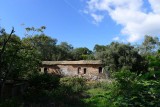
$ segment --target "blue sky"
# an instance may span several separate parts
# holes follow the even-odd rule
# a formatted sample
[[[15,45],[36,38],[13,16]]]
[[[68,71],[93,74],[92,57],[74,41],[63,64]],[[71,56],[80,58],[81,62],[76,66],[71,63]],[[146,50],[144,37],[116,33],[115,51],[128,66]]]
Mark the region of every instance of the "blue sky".
[[[58,39],[58,43],[65,41],[71,44],[75,47],[87,47],[92,50],[95,44],[105,45],[108,44],[114,40],[122,42],[131,42],[133,43],[141,41],[146,34],[155,36],[159,36],[160,32],[160,0],[122,0],[117,2],[117,0],[0,0],[0,26],[5,28],[8,33],[12,27],[15,27],[16,34],[21,37],[24,37],[25,27],[30,27],[34,26],[35,27],[46,26],[45,34],[54,38]],[[26,26],[22,26],[23,23]]]

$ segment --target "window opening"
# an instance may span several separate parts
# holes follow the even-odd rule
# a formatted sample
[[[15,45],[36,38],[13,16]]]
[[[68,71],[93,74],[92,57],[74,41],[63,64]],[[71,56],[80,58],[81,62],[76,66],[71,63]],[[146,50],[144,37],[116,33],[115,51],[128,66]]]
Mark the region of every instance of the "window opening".
[[[84,68],[84,74],[86,74],[86,68]]]
[[[80,72],[81,68],[79,66],[78,69],[78,75]]]
[[[48,69],[46,68],[44,68],[44,73],[47,73],[48,71]]]
[[[102,67],[99,67],[99,73],[102,73]]]

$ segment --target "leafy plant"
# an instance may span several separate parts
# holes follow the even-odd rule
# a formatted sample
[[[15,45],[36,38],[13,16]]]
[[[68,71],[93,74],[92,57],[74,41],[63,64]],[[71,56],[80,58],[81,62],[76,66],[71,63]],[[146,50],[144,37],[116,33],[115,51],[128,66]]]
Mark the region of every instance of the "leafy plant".
[[[67,77],[65,78],[61,78],[60,83],[61,86],[64,90],[64,92],[68,93],[72,92],[71,93],[73,92],[76,93],[81,92],[86,88],[85,81],[87,81],[83,78],[75,78],[77,77],[73,78]]]
[[[29,85],[27,89],[26,93],[24,97],[25,100],[31,102],[51,102],[49,101],[53,100],[54,96],[53,98],[53,90],[54,92],[57,87],[58,89],[59,83],[59,77],[54,76],[49,74],[41,74],[35,73],[37,74],[33,74],[29,77],[28,81],[29,83]]]

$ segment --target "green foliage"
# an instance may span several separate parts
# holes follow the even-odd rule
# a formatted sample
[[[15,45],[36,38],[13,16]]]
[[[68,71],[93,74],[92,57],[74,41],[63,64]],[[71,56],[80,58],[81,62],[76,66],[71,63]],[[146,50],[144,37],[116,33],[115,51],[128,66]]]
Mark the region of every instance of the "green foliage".
[[[8,99],[0,103],[0,107],[23,107],[18,100],[14,99]]]
[[[93,89],[100,88],[106,90],[108,89],[109,85],[110,85],[112,80],[107,80],[102,82],[98,81],[90,81],[86,83],[87,87],[87,89]]]
[[[160,45],[159,38],[158,37],[154,37],[146,35],[144,40],[142,44],[142,45],[139,46],[139,51],[141,55],[145,56],[149,55],[153,55],[159,48],[160,50]]]
[[[102,46],[96,45],[95,48],[95,58],[98,59],[102,60],[105,64],[107,67],[108,65],[109,70],[113,72],[121,70],[121,69],[126,70],[127,70],[139,73],[143,71],[147,71],[147,64],[141,55],[139,55],[137,50],[132,46],[129,44],[120,43],[116,42],[112,42],[111,44],[106,46]]]
[[[71,57],[73,57],[71,53],[72,53],[73,49],[73,46],[72,45],[67,43],[68,42],[61,42],[60,44],[56,46],[55,52],[53,56],[53,60],[72,60],[73,58]]]
[[[93,89],[90,89],[85,92],[90,95],[90,97],[83,100],[87,105],[87,107],[105,107],[110,106],[111,107],[111,105],[108,105],[108,102],[105,96],[106,90],[105,90],[101,88],[97,88]]]
[[[31,37],[23,38],[23,42],[25,43],[34,49],[40,54],[41,58],[41,60],[52,60],[52,54],[54,53],[56,42],[57,44],[57,40],[45,35],[46,34],[39,34],[41,35],[36,35]]]
[[[126,107],[130,106],[129,107],[141,106],[139,107],[149,107],[153,106],[155,107],[159,106],[159,102],[160,102],[159,98],[160,98],[159,90],[160,86],[159,84],[159,80],[145,80],[140,76],[136,76],[136,74],[130,72],[122,71],[115,74],[116,83],[115,81],[114,86],[108,95],[109,97],[110,95],[112,100],[111,100],[113,105]]]
[[[79,107],[84,106],[84,104],[82,100],[81,102],[82,98],[82,95],[80,94],[84,92],[83,91],[86,89],[85,82],[86,80],[82,78],[78,78],[74,77],[73,78],[65,77],[60,79],[60,84],[58,88],[59,89],[56,89],[53,93],[54,97],[56,102],[59,103],[63,104],[63,107]]]
[[[145,56],[146,60],[148,61],[148,65],[149,65],[148,69],[150,73],[148,73],[148,76],[150,80],[151,78],[154,79],[159,79],[160,77],[159,70],[160,72],[160,55],[159,51],[155,51],[153,55],[150,54]]]
[[[74,78],[66,77],[65,78],[61,78],[60,82],[61,88],[62,88],[64,93],[68,94],[73,92],[76,93],[82,92],[86,87],[85,82],[86,80],[84,78],[80,78],[72,77]]]
[[[36,51],[29,46],[23,42],[22,42],[18,36],[14,35],[12,35],[8,41],[7,43],[1,59],[1,78],[12,79],[22,78],[27,76],[29,72],[36,71],[37,71],[40,62],[38,53],[36,53]],[[7,34],[5,34],[0,36],[0,44],[3,44],[4,42],[4,40],[10,36]],[[3,45],[0,46],[1,48]]]
[[[40,102],[44,103],[49,102],[53,99],[53,92],[57,87],[58,89],[59,83],[59,77],[53,76],[54,75],[45,74],[41,74],[35,73],[37,74],[32,74],[28,79],[29,86],[28,87],[26,93],[24,97],[25,100],[31,102]]]
[[[90,97],[83,100],[88,106],[89,107],[158,107],[160,106],[159,101],[160,103],[160,89],[159,91],[160,85],[160,81],[158,80],[148,80],[144,79],[144,75],[140,75],[138,76],[134,73],[126,71],[122,71],[114,73],[114,79],[116,80],[112,80],[112,82],[104,85],[102,81],[101,86],[99,82],[95,85],[100,87],[93,87],[89,88],[86,92]]]
[[[28,37],[21,39],[15,35],[10,35],[6,33],[4,29],[0,29],[0,68],[1,90],[3,90],[3,83],[5,83],[5,80],[24,79],[24,78],[28,79],[28,85],[25,94],[21,100],[7,99],[0,103],[0,106],[5,107],[19,107],[21,103],[17,102],[22,100],[24,103],[32,102],[30,103],[41,103],[45,104],[54,102],[57,106],[66,107],[79,107],[83,106],[92,107],[159,107],[160,105],[160,50],[160,43],[157,37],[146,36],[144,41],[140,47],[136,48],[129,44],[114,42],[106,46],[96,44],[94,50],[94,54],[88,48],[84,47],[74,49],[72,45],[68,44],[67,42],[63,42],[57,45],[57,40],[48,36],[43,33],[43,31],[47,27],[43,26],[37,29],[33,27],[29,28],[25,28],[28,34],[25,35]],[[60,78],[52,75],[44,74],[40,74],[38,71],[41,60],[86,60],[88,59],[98,59],[102,60],[105,64],[109,71],[113,71],[112,78],[113,80],[110,82],[104,82],[86,83],[86,80],[82,78]],[[33,36],[34,32],[39,32],[42,34],[34,35]],[[146,73],[141,73],[141,72],[151,71]],[[14,32],[14,28],[11,32],[11,34]]]
[[[1,73],[0,71],[1,75],[1,78],[5,78],[5,75],[8,74],[8,71],[9,73],[12,67],[12,70],[17,71],[17,65],[12,64],[16,62],[17,64],[18,62],[18,61],[14,59],[18,59],[20,56],[18,53],[21,48],[21,42],[19,38],[20,37],[18,37],[15,35],[13,35],[8,41],[5,47],[5,51],[4,49],[2,56],[1,57]],[[1,35],[0,38],[0,44],[4,44],[4,40],[5,40],[10,37],[9,36],[8,34],[3,34],[5,35]],[[3,45],[0,45],[1,48],[3,48]],[[12,73],[13,75],[13,72]]]
[[[43,33],[43,30],[46,28],[42,26],[42,27],[37,29],[37,28],[32,27],[30,28],[26,28],[27,33],[25,38],[23,38],[23,42],[28,44],[29,45],[38,52],[41,57],[40,59],[43,60],[52,60],[56,61],[65,60],[80,60],[95,59],[92,53],[92,51],[85,47],[77,48],[74,49],[72,45],[67,43],[68,42],[61,42],[61,43],[57,45],[57,40],[48,36]],[[36,32],[39,33],[40,31],[40,34],[34,35],[32,35]]]
[[[41,90],[39,89],[51,90],[57,87],[58,87],[59,83],[59,77],[49,74],[42,74],[37,73],[30,75],[28,79],[28,81],[30,85],[30,87],[36,89]]]
[[[85,47],[80,47],[82,48],[75,48],[72,53],[73,55],[73,60],[81,60],[94,59],[92,55],[92,51]]]
[[[87,91],[86,89],[85,93],[87,97],[83,98],[83,102],[85,103],[86,107],[114,107],[112,103],[110,101],[111,95],[109,94],[108,96],[108,92],[109,93],[112,91],[113,87],[113,85],[111,81],[105,81],[101,82],[95,81],[91,81],[87,83]]]
[[[29,79],[29,84],[28,88],[24,97],[25,102],[36,103],[41,104],[50,103],[54,102],[57,106],[61,105],[63,107],[72,107],[70,106],[76,107],[76,106],[78,107],[82,105],[84,103],[80,100],[81,98],[81,96],[79,94],[84,91],[85,87],[85,80],[81,78],[61,78],[59,82],[59,78],[51,75],[45,74],[32,74]]]
[[[24,29],[28,32],[32,32],[30,31],[35,32],[36,31],[37,32],[41,32],[42,33],[44,29],[45,31],[46,27],[44,26],[39,27],[41,28],[29,27],[28,27]]]
[[[94,51],[97,52],[101,52],[106,50],[106,46],[102,45],[99,45],[97,43],[94,47]]]

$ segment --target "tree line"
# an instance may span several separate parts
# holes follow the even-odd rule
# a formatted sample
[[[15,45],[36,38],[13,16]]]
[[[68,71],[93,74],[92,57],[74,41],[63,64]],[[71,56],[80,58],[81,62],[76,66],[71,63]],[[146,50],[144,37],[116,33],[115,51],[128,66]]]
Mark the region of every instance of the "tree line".
[[[18,36],[14,34],[14,29],[12,30],[10,34],[6,33],[4,29],[1,29],[0,36],[0,56],[1,60],[0,64],[1,72],[1,78],[3,78],[7,76],[13,78],[22,77],[35,71],[40,68],[39,67],[41,61],[47,61],[76,60],[102,60],[106,69],[107,69],[111,72],[115,72],[121,70],[126,70],[130,71],[135,72],[138,74],[147,72],[151,70],[158,69],[159,69],[159,62],[160,64],[159,58],[160,42],[158,37],[146,36],[142,44],[137,45],[133,45],[129,43],[111,42],[110,44],[106,45],[101,45],[97,44],[95,45],[93,50],[88,49],[87,47],[83,47],[75,48],[70,44],[66,42],[62,42],[59,44],[57,44],[57,39],[51,37],[44,34],[43,31],[46,28],[43,26],[39,28],[30,27],[32,28],[26,28],[26,32],[25,37],[24,36],[21,40],[19,36]]]

